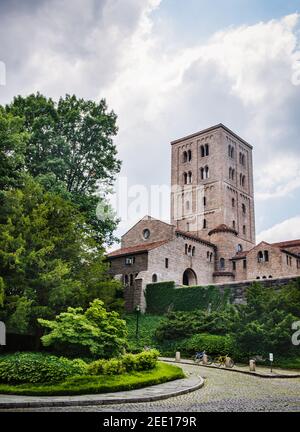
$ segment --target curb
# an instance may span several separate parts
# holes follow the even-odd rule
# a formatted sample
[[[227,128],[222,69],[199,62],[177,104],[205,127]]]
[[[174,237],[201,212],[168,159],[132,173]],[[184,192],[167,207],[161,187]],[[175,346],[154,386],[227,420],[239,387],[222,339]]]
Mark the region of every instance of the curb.
[[[128,398],[122,397],[111,397],[103,398],[103,393],[99,399],[96,394],[90,395],[72,396],[68,396],[65,400],[63,396],[52,397],[40,396],[38,401],[31,400],[26,402],[26,398],[34,398],[31,396],[17,396],[23,399],[21,402],[0,402],[0,409],[29,408],[57,407],[72,406],[88,406],[101,405],[122,404],[131,403],[148,402],[162,400],[196,391],[204,386],[205,380],[200,376],[191,376],[180,380],[175,380],[178,386],[181,382],[186,384],[186,380],[193,378],[198,378],[198,382],[195,384],[180,390],[173,391],[163,394],[158,394],[151,396],[151,395],[143,397],[139,396],[129,396]],[[0,401],[2,396],[15,396],[13,395],[0,395]],[[154,388],[158,386],[153,386],[149,387],[145,387],[144,389],[149,388]],[[169,384],[173,382],[170,381],[164,384]],[[136,390],[128,391],[128,392],[132,393]],[[139,391],[143,389],[135,389]],[[159,386],[164,385],[159,383]],[[58,397],[62,399],[57,400]],[[89,399],[82,399],[84,398],[91,398]]]
[[[270,375],[264,374],[257,372],[244,371],[242,370],[225,368],[221,368],[214,366],[205,365],[199,364],[194,364],[184,360],[177,362],[174,360],[168,359],[170,360],[164,359],[163,361],[180,365],[180,364],[184,364],[192,366],[199,366],[199,367],[215,369],[224,371],[229,372],[233,372],[262,378],[271,379],[280,379],[285,378],[289,379],[296,378],[300,378],[300,374],[278,374]]]

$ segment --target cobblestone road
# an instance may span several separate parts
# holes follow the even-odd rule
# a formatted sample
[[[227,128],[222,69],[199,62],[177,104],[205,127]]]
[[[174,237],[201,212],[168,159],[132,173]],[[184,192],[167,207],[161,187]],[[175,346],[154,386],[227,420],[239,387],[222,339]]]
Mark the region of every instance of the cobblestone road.
[[[205,378],[205,386],[200,390],[184,395],[156,402],[112,405],[54,408],[50,408],[32,409],[31,411],[101,411],[111,412],[126,411],[150,412],[167,411],[172,412],[181,411],[185,412],[214,411],[233,411],[231,412],[244,411],[256,412],[263,411],[296,411],[300,412],[300,379],[264,379],[236,373],[232,373],[215,369],[203,368],[198,366],[182,365],[183,369],[189,373],[195,373],[200,375]],[[18,411],[30,411],[21,409]]]

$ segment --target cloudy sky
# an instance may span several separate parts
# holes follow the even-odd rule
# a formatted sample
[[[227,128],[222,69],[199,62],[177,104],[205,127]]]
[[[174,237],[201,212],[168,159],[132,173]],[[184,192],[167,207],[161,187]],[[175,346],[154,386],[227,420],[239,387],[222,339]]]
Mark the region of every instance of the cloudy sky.
[[[168,218],[168,199],[163,198],[162,207],[150,202],[148,209],[137,205],[137,195],[144,186],[149,193],[151,185],[168,185],[170,178],[170,141],[177,138],[221,122],[231,128],[254,146],[257,240],[278,241],[300,237],[300,0],[161,0],[0,0],[0,94],[0,104],[8,103],[15,95],[39,91],[55,99],[67,93],[94,99],[106,98],[108,104],[118,115],[119,133],[116,142],[123,165],[121,174],[123,189],[126,177],[131,197],[128,202],[133,214],[128,218],[118,202],[120,216],[124,218],[117,233],[121,234],[144,213],[152,213],[155,217]],[[3,63],[6,68],[6,85],[3,85]]]

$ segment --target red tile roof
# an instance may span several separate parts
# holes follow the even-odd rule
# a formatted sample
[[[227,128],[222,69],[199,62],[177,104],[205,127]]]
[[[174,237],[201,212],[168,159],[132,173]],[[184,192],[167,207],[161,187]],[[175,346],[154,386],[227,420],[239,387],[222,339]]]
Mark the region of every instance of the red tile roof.
[[[286,241],[284,242],[272,243],[272,246],[283,248],[286,248],[300,246],[300,239],[296,240]]]
[[[123,248],[119,249],[108,254],[108,258],[112,258],[130,254],[140,253],[144,252],[148,252],[148,251],[156,248],[161,246],[169,241],[170,240],[162,240],[162,241],[140,244],[131,247]]]
[[[191,232],[187,232],[179,230],[176,230],[176,234],[178,234],[185,237],[192,239],[190,240],[195,240],[203,243],[211,247],[216,248],[216,245],[212,243],[207,240],[201,238]]]
[[[210,235],[211,235],[218,232],[230,232],[235,234],[236,235],[239,233],[234,229],[229,227],[225,224],[222,224],[213,229],[207,234]]]

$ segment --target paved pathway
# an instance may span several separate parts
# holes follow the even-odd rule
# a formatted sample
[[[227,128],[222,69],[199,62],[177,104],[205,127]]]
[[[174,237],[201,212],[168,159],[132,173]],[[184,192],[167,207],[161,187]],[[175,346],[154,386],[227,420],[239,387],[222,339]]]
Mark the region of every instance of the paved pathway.
[[[145,402],[159,400],[180,395],[197,390],[204,385],[204,381],[199,375],[187,373],[188,377],[184,379],[176,380],[161,384],[135,390],[119,392],[89,395],[69,396],[30,396],[8,395],[0,395],[0,409],[33,408],[48,407],[64,407],[109,404],[113,404]]]
[[[300,371],[298,370],[288,369],[272,368],[272,374],[270,368],[271,367],[261,366],[256,366],[256,372],[250,372],[249,365],[236,364],[233,369],[227,369],[223,366],[219,369],[224,371],[224,373],[231,372],[235,373],[240,372],[246,374],[268,378],[300,378]],[[172,363],[175,363],[182,366],[185,364],[190,365],[195,365],[195,362],[193,360],[183,359],[179,363],[175,361],[175,359],[160,357],[160,360]],[[211,365],[205,367],[208,368],[217,368],[217,366]],[[203,367],[205,366],[199,365]]]
[[[300,378],[290,379],[264,379],[257,377],[236,373],[232,373],[212,368],[207,368],[191,365],[182,365],[183,369],[190,373],[202,375],[205,379],[205,386],[201,389],[191,393],[155,402],[93,406],[54,408],[48,408],[34,409],[34,411],[104,411],[108,412],[129,411],[152,412],[167,411],[171,412],[228,411],[247,411],[251,412],[266,411],[296,411],[300,412]]]

